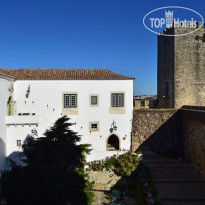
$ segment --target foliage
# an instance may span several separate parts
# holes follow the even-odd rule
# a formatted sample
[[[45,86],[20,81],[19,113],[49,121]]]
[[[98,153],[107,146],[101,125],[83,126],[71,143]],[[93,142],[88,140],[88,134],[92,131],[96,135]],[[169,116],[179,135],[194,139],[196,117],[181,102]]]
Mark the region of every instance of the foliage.
[[[147,174],[146,179],[146,183],[147,181],[150,192],[153,196],[157,195],[157,192],[153,181],[151,175],[150,171],[148,167],[145,167],[145,170]]]
[[[136,192],[137,204],[144,205],[148,204],[146,203],[146,199],[145,194],[143,189],[143,185],[139,177],[137,177],[137,183],[136,181],[137,186],[136,184],[137,187],[136,190],[137,188]]]
[[[136,155],[135,155],[130,151],[125,154],[119,156],[116,161],[115,165],[115,169],[116,173],[120,176],[124,176],[128,177],[129,176],[135,171],[138,166],[141,159]]]
[[[59,119],[55,122],[54,126],[45,132],[45,137],[43,137],[36,139],[31,138],[27,140],[27,144],[23,145],[23,158],[22,160],[25,164],[25,166],[18,165],[11,161],[11,170],[2,172],[2,181],[1,179],[2,191],[2,195],[7,201],[9,205],[17,204],[28,205],[26,204],[32,205],[36,204],[40,205],[47,204],[53,204],[66,205],[70,204],[74,205],[83,204],[91,204],[93,196],[92,190],[93,184],[88,182],[86,174],[84,170],[85,162],[85,154],[89,154],[90,150],[88,144],[79,144],[81,138],[77,134],[70,129],[71,123],[67,122],[70,120],[65,116]]]
[[[117,175],[122,176],[129,176],[135,171],[141,160],[141,158],[137,156],[142,152],[140,152],[137,154],[133,153],[130,151],[118,157],[114,155],[114,156],[108,158],[108,157],[104,160],[106,161],[100,160],[102,161],[95,161],[88,163],[88,170],[101,171],[104,169],[108,170],[111,169],[115,171]]]
[[[202,41],[205,42],[205,34],[203,34]]]
[[[198,35],[196,35],[195,40],[200,41],[198,40],[202,40],[202,42],[205,42],[205,35],[204,33],[202,37],[201,37]]]
[[[108,157],[106,159],[104,165],[105,169],[108,170],[113,168],[116,162],[117,157],[116,156],[115,154],[114,156]]]
[[[88,167],[89,165],[88,170],[101,171],[104,169],[108,171],[108,170],[113,168],[115,164],[116,160],[116,155],[110,157],[106,157],[106,159],[104,160],[100,160],[94,161],[87,163]]]
[[[200,39],[201,41],[201,37],[198,35],[196,35],[195,40],[199,41]]]

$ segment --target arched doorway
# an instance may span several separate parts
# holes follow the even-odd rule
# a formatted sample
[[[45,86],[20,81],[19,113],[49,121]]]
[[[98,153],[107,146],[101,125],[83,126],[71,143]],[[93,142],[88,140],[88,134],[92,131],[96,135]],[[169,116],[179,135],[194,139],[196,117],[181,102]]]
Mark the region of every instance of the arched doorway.
[[[119,146],[120,142],[119,144],[119,139],[116,135],[112,134],[112,135],[108,137],[107,142],[107,151],[115,151],[120,149],[120,144]]]

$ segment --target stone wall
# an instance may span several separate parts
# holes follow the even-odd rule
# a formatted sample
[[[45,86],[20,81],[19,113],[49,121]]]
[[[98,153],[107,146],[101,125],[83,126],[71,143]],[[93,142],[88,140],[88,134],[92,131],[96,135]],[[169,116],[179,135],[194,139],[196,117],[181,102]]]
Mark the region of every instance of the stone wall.
[[[197,109],[193,107],[184,106],[180,111],[183,121],[183,127],[184,147],[185,155],[188,160],[190,160],[197,170],[205,177],[205,161],[204,156],[205,158],[205,107],[198,109]]]
[[[88,180],[91,182],[95,182],[94,186],[94,190],[99,191],[105,190],[109,191],[111,187],[117,183],[121,178],[121,177],[116,175],[113,171],[107,171],[103,170],[105,171],[88,171]]]
[[[174,89],[175,107],[179,108],[184,105],[190,105],[205,106],[205,97],[204,99],[205,91],[205,85],[204,81],[205,77],[205,71],[204,67],[205,61],[205,42],[202,41],[204,35],[205,29],[201,27],[198,31],[188,35],[180,36],[175,37],[175,43],[174,41],[175,51],[174,76]],[[182,34],[187,28],[181,29],[175,29],[175,34]],[[196,39],[197,35],[200,39]]]
[[[181,122],[179,114],[176,109],[149,109],[145,110],[134,110],[133,121],[132,144],[133,150],[141,149],[145,147],[150,147],[154,151],[161,153],[177,153],[182,156],[183,152],[183,148],[181,134]]]
[[[205,61],[205,34],[204,36],[205,29],[201,28],[197,31],[191,34],[182,36],[181,34],[183,34],[191,31],[191,28],[172,28],[168,29],[162,33],[176,35],[181,35],[181,36],[167,36],[159,35],[158,38],[158,92],[159,108],[179,108],[184,105],[190,105],[205,106],[205,97],[204,99],[205,91],[205,71],[204,67]],[[193,31],[196,29],[192,29]]]
[[[176,156],[184,156],[191,161],[198,171],[205,177],[205,162],[204,158],[205,154],[205,107],[188,106],[184,106],[178,110],[172,109],[160,109],[138,110],[134,110],[133,121],[132,144],[134,150],[143,149],[149,147],[153,151],[163,154],[170,153],[168,154],[173,154]]]

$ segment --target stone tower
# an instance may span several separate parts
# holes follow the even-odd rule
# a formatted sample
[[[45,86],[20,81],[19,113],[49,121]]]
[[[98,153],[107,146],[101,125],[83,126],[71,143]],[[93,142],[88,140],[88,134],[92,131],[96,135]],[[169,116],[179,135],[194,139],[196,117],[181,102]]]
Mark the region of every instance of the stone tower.
[[[158,35],[158,93],[159,107],[164,108],[179,108],[184,105],[190,105],[205,106],[205,28],[200,28],[199,30],[193,33],[187,35],[175,36],[168,36]],[[163,33],[174,35],[178,35],[190,32],[192,30],[196,30],[193,28],[176,28],[172,27],[163,31]],[[198,28],[202,25],[198,22]]]

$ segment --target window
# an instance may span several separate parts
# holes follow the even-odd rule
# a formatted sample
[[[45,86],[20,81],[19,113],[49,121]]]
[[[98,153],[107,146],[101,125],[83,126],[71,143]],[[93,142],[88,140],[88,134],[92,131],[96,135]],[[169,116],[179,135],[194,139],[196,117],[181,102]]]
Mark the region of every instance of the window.
[[[77,107],[77,95],[75,94],[64,94],[64,108],[73,108]]]
[[[116,93],[112,94],[112,100],[111,98],[112,102],[112,107],[123,107],[124,105],[124,94],[122,93]]]
[[[97,129],[98,125],[97,127],[97,123],[95,124],[91,124],[91,128],[93,129]]]
[[[91,105],[97,105],[98,104],[97,101],[97,96],[91,96]]]
[[[123,91],[111,91],[110,94],[110,101],[109,114],[125,114],[125,109],[126,97],[126,93]]]
[[[99,122],[97,121],[95,122],[89,122],[89,129],[90,133],[92,131],[99,131]]]
[[[21,146],[21,140],[17,140],[17,146]]]
[[[99,95],[97,94],[91,94],[89,98],[89,101],[90,107],[98,107],[99,105]]]
[[[145,107],[145,101],[141,101],[141,107]]]

